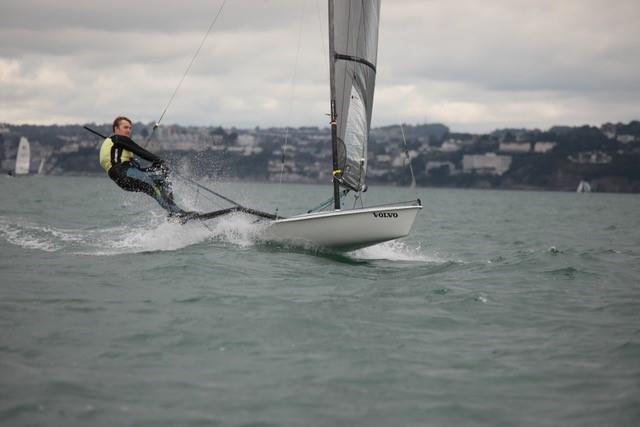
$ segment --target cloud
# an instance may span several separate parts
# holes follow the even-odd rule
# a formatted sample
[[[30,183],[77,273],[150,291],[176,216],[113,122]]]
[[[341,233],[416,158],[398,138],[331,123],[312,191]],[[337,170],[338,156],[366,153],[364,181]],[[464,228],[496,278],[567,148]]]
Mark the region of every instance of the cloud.
[[[374,126],[402,122],[443,122],[457,130],[487,131],[495,127],[594,124],[640,118],[640,29],[636,22],[640,14],[640,3],[634,0],[617,0],[614,6],[602,0],[488,0],[484,2],[431,0],[386,0],[382,7]],[[117,114],[124,113],[143,121],[158,120],[223,0],[182,2],[178,8],[174,2],[145,0],[98,2],[24,0],[3,5],[0,23],[0,121],[19,123],[65,123],[108,122]],[[225,7],[167,113],[166,123],[235,126],[326,126],[328,108],[326,3],[320,0],[226,1]]]

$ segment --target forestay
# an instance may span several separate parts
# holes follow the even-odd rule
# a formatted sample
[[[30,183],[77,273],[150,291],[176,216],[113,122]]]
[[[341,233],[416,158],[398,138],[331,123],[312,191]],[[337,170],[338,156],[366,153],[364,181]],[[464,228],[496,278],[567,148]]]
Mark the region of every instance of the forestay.
[[[355,1],[345,0],[332,1],[329,18],[334,24],[329,26],[333,40],[333,49],[331,53],[332,79],[332,97],[336,102],[338,158],[338,166],[341,172],[340,181],[342,185],[357,191],[363,190],[366,179],[367,155],[367,143],[371,121],[376,73],[380,0]]]

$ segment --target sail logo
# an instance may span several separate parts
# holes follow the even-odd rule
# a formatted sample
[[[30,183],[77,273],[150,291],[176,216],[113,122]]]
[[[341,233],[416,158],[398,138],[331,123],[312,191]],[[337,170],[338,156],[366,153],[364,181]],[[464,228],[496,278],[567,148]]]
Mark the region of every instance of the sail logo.
[[[376,218],[396,218],[398,217],[398,213],[394,212],[373,212],[373,216]]]

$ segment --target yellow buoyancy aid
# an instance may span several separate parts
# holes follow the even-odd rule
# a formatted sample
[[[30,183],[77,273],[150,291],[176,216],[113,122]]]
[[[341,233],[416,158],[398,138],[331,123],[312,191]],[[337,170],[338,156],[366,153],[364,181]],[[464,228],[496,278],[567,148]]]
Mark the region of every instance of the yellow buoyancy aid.
[[[99,158],[100,164],[107,173],[110,170],[112,166],[118,163],[129,161],[133,158],[133,153],[117,145],[115,145],[111,138],[106,138],[103,142],[100,151]]]

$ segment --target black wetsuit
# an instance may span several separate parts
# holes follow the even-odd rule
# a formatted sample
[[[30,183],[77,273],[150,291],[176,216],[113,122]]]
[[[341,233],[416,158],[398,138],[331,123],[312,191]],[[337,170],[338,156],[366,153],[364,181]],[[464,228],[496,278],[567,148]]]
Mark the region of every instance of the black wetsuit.
[[[107,172],[109,176],[118,186],[127,191],[142,192],[151,196],[171,215],[182,215],[186,213],[175,204],[168,175],[168,170],[163,164],[161,159],[157,156],[141,147],[128,137],[120,135],[112,135],[103,142],[100,153],[100,163]],[[133,154],[153,163],[152,167],[142,168],[133,157]]]

